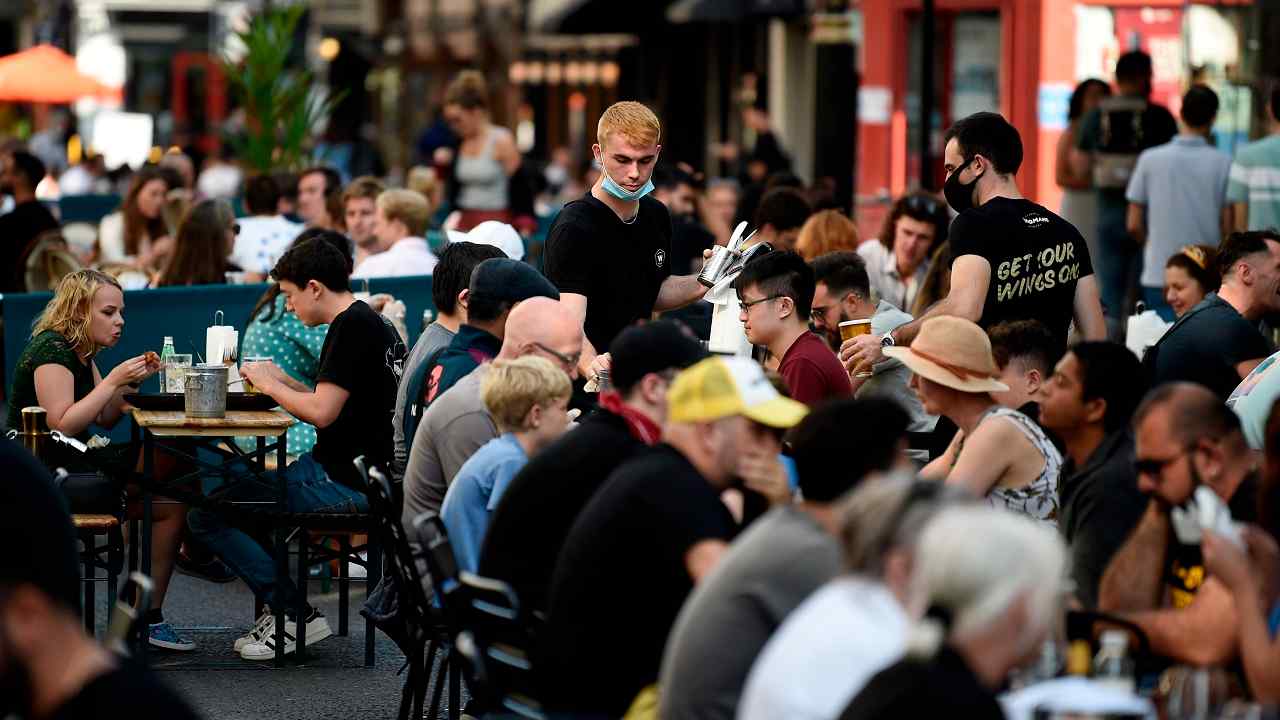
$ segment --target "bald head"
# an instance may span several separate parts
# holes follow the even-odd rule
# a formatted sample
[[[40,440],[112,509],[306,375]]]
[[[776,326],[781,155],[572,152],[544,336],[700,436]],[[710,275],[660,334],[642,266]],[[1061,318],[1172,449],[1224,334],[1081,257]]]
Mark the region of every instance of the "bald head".
[[[1141,427],[1149,418],[1152,422],[1163,421],[1162,431],[1168,433],[1180,445],[1189,446],[1204,438],[1220,441],[1239,435],[1242,439],[1240,419],[1219,397],[1202,385],[1186,382],[1176,382],[1160,386],[1150,392],[1137,409],[1134,419],[1134,427]]]
[[[512,309],[506,321],[504,341],[498,358],[509,359],[534,354],[547,358],[572,377],[577,377],[577,360],[581,352],[583,337],[581,321],[574,312],[559,301],[544,297],[535,297],[521,302]]]

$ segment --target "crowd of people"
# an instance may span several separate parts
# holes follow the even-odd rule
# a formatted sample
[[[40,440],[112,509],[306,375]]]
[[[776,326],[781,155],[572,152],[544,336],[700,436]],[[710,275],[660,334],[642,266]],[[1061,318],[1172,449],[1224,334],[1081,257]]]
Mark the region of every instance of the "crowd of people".
[[[464,73],[446,95],[445,117],[459,138],[449,207],[458,221],[435,250],[426,239],[438,209],[436,196],[317,166],[298,176],[295,226],[281,187],[268,175],[247,180],[241,220],[222,199],[195,202],[172,232],[164,224],[169,182],[160,170],[139,172],[101,252],[157,285],[220,282],[219,270],[272,280],[244,333],[245,349],[288,346],[270,362],[244,362],[239,372],[296,419],[282,476],[292,511],[365,512],[370,507],[353,459],[384,468],[404,489],[400,520],[410,536],[423,513],[440,515],[461,569],[508,584],[534,624],[530,654],[539,704],[567,717],[747,718],[1004,717],[998,697],[1015,673],[1056,645],[1068,609],[1095,611],[1128,628],[1145,668],[1177,664],[1237,667],[1251,698],[1280,703],[1280,548],[1280,378],[1266,320],[1280,309],[1280,233],[1266,180],[1275,137],[1230,158],[1209,155],[1216,96],[1204,85],[1188,89],[1180,122],[1149,101],[1150,59],[1133,52],[1118,61],[1116,94],[1102,81],[1083,82],[1072,101],[1072,135],[1060,145],[1058,179],[1068,190],[1061,216],[1019,193],[1022,137],[1001,115],[984,111],[959,120],[945,133],[943,195],[912,191],[894,202],[879,237],[861,239],[852,221],[783,169],[768,138],[746,162],[748,185],[702,180],[686,166],[661,160],[663,127],[648,106],[624,100],[603,111],[592,148],[597,177],[558,212],[542,249],[542,270],[529,263],[506,183],[520,171],[511,135],[490,120],[482,84]],[[123,394],[159,369],[153,358],[131,358],[103,374],[93,356],[121,338],[125,283],[109,272],[84,269],[63,277],[21,357],[8,398],[10,428],[26,405],[45,407],[50,427],[88,441],[92,424],[111,426],[125,411]],[[285,654],[333,634],[320,609],[300,606],[298,587],[277,578],[271,549],[216,510],[172,504],[157,519],[152,645],[178,651],[195,647],[163,620],[164,585],[183,547],[204,548],[251,589],[265,610],[233,650],[248,661],[275,657],[275,607],[286,607]],[[0,670],[47,694],[20,613],[37,599],[51,606],[38,618],[64,635],[74,607],[42,563],[10,560],[0,584],[0,643]],[[353,278],[431,275],[435,317],[412,344],[378,309],[387,299],[355,297]],[[1116,341],[1137,298],[1177,322],[1143,354]],[[14,150],[2,175],[29,227],[41,224],[26,206],[39,159]],[[755,227],[736,268],[709,280],[698,271],[729,243],[739,216]],[[1184,533],[1182,513],[1207,489],[1237,523]],[[277,487],[248,479],[214,491],[223,500],[272,500]],[[137,447],[92,450],[92,464],[128,476]],[[98,655],[91,678],[120,672]],[[20,471],[32,483],[45,471],[25,460]]]

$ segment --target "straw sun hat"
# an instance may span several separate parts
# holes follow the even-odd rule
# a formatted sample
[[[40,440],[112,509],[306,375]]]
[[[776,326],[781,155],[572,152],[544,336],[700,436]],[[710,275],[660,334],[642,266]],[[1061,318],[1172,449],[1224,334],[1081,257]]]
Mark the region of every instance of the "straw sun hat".
[[[939,316],[925,321],[910,347],[886,347],[883,355],[899,360],[915,373],[938,384],[957,390],[970,393],[1001,392],[1009,390],[1008,386],[998,381],[999,371],[994,361],[988,336],[977,324],[963,318],[951,316]]]

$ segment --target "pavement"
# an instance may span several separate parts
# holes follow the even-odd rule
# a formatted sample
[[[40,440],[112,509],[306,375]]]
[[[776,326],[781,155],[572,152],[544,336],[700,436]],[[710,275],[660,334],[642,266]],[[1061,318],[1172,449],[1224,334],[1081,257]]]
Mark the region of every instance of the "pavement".
[[[364,668],[365,620],[358,614],[366,596],[362,580],[351,584],[349,636],[338,637],[338,592],[335,584],[325,593],[318,578],[311,581],[307,598],[326,615],[336,635],[307,648],[307,658],[301,664],[292,659],[278,670],[271,661],[255,662],[241,660],[231,647],[236,638],[248,632],[255,620],[253,593],[240,581],[220,585],[175,573],[164,608],[166,619],[197,644],[195,652],[183,653],[152,649],[147,659],[162,681],[179,691],[204,718],[223,720],[255,720],[396,718],[404,676],[399,674],[404,658],[397,646],[382,633],[376,635],[374,668]],[[106,624],[105,583],[98,584],[98,637],[102,638]]]

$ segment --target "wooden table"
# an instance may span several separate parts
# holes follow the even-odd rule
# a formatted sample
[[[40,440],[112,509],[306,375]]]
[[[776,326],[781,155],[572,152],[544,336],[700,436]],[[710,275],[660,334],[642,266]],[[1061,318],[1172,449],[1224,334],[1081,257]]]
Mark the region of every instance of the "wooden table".
[[[282,410],[256,411],[227,411],[223,419],[190,418],[182,411],[158,411],[133,408],[130,412],[133,419],[132,436],[135,443],[141,441],[143,461],[141,571],[149,576],[151,572],[153,505],[152,489],[155,485],[155,449],[161,446],[174,455],[193,461],[197,468],[196,473],[173,480],[174,485],[193,477],[199,479],[206,470],[221,474],[229,464],[249,460],[255,474],[265,474],[267,452],[274,449],[276,455],[276,468],[283,469],[286,465],[286,432],[296,421]],[[288,580],[287,529],[277,528],[275,532],[275,546],[278,580]],[[284,607],[273,608],[276,618],[276,665],[282,665],[284,658]],[[230,449],[222,448],[222,440],[256,437],[257,447],[251,455],[243,452],[233,443],[227,443]],[[191,449],[193,443],[210,451],[224,460],[221,465],[212,465],[201,461]],[[287,484],[279,474],[277,511],[287,512]],[[145,654],[148,645],[145,636],[140,644],[140,652]],[[183,447],[175,447],[174,440],[182,440]],[[268,438],[275,438],[275,443],[268,448]]]

